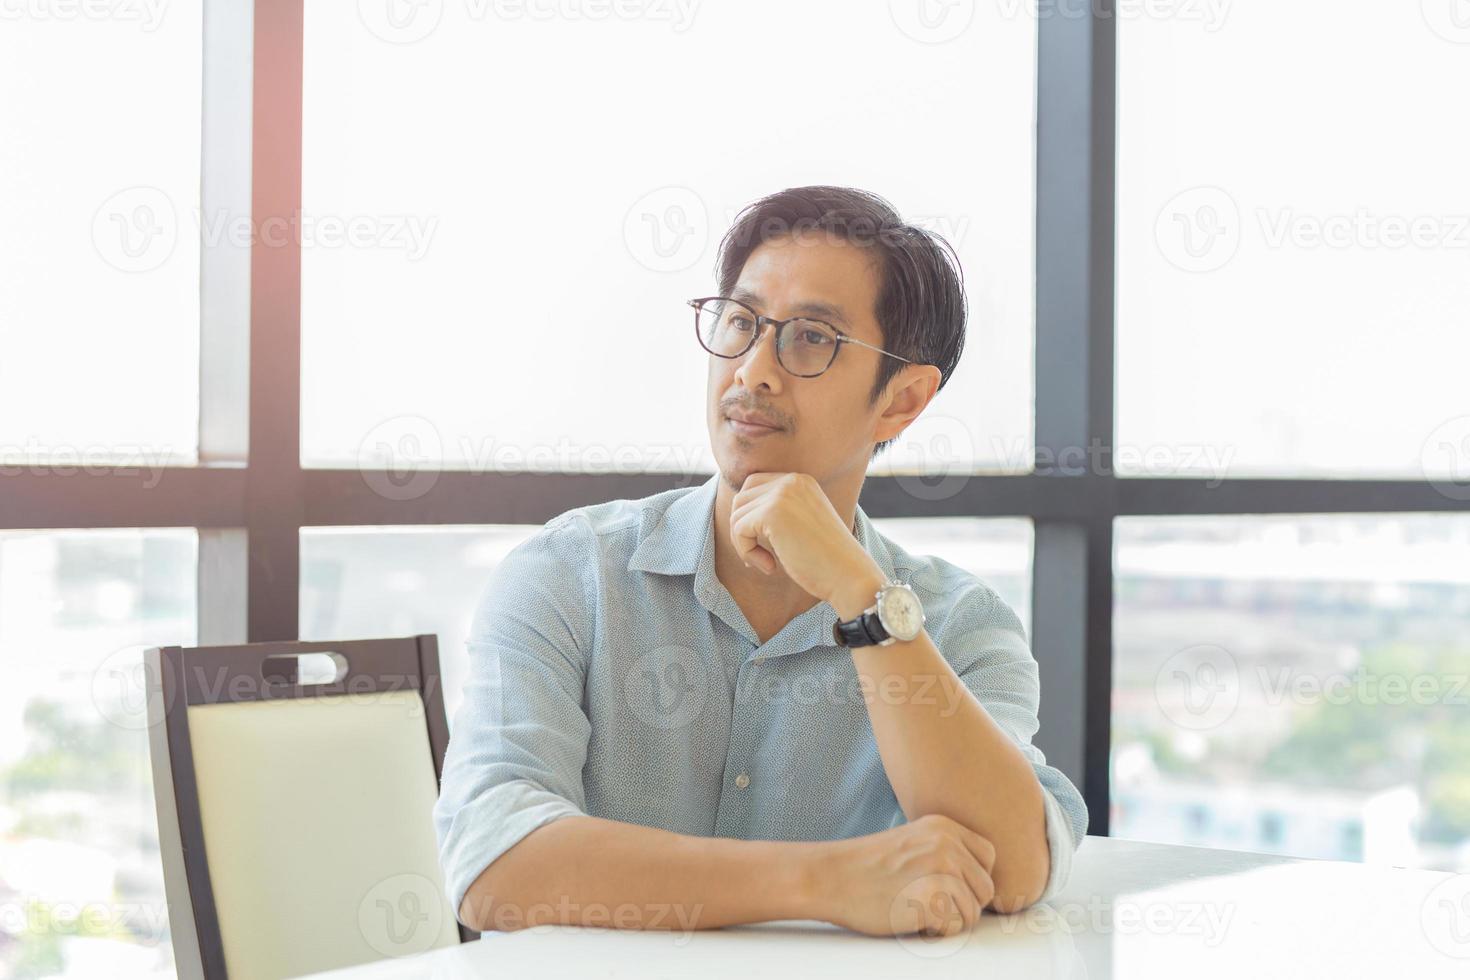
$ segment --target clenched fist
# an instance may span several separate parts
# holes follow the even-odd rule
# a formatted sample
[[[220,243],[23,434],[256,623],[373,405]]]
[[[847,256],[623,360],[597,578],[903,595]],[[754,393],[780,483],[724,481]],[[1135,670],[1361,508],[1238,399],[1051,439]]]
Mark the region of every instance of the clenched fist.
[[[991,876],[996,854],[990,841],[949,817],[932,814],[882,832],[833,842],[827,858],[822,920],[869,935],[900,935],[912,933],[945,936],[972,929],[996,892]]]

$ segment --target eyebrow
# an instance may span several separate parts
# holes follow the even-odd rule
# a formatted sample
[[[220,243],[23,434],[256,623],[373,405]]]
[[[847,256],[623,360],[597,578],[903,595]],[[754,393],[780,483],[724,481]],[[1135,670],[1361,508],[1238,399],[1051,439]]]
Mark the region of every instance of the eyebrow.
[[[845,325],[850,323],[839,307],[813,301],[808,301],[795,305],[794,310],[797,315],[823,317],[840,321]],[[760,296],[751,290],[737,287],[732,293],[731,298],[759,306],[763,306],[764,302]]]

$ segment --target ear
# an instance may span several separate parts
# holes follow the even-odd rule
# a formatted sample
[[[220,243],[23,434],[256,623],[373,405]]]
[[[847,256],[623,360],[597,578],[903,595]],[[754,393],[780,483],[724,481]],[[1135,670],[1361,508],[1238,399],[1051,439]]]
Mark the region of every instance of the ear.
[[[942,377],[940,369],[932,365],[906,365],[890,382],[888,391],[885,395],[886,403],[877,420],[874,431],[873,440],[875,444],[894,438],[907,428],[924,410],[936,394]]]

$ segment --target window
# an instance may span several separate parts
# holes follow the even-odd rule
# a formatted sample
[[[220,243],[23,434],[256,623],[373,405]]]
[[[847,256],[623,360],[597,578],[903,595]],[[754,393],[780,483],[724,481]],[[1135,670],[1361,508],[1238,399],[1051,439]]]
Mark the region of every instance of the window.
[[[1031,633],[1031,575],[1034,533],[1030,520],[952,518],[890,518],[873,520],[880,532],[914,555],[933,555],[968,571],[994,590],[1021,620],[1029,641]]]
[[[1463,627],[1470,613],[1470,518],[1445,515],[1124,518],[1117,525],[1113,758],[1113,798],[1128,807],[1115,810],[1113,833],[1126,837],[1221,846],[1194,820],[1181,831],[1168,823],[1169,806],[1182,803],[1210,816],[1209,826],[1259,825],[1261,848],[1301,856],[1450,869],[1463,866],[1470,854],[1470,784],[1462,764],[1470,745],[1470,641]],[[1360,826],[1356,845],[1338,826]]]
[[[880,191],[907,217],[949,238],[966,268],[972,309],[966,356],[930,409],[874,466],[885,472],[1031,469],[1035,21],[980,4],[967,28],[947,40],[919,24],[897,23],[886,5],[857,5],[836,18],[829,8],[763,1],[690,7],[693,24],[680,21],[676,6],[643,7],[641,19],[580,20],[564,6],[555,17],[504,5],[430,5],[392,23],[362,5],[307,4],[303,195],[306,227],[321,231],[302,252],[303,459],[310,465],[338,466],[383,459],[470,470],[714,473],[703,411],[708,356],[697,347],[687,298],[711,292],[716,245],[740,207],[780,187],[841,182]],[[736,70],[741,59],[788,70]]]
[[[141,468],[196,460],[198,452],[199,388],[200,242],[228,223],[218,214],[204,227],[200,214],[201,76],[201,17],[198,3],[167,5],[32,5],[6,13],[0,48],[0,133],[0,304],[0,465],[32,472],[32,466],[89,467],[119,464]]]
[[[452,723],[468,673],[466,643],[478,599],[493,571],[505,554],[540,528],[536,526],[508,526],[409,528],[312,528],[302,530],[301,638],[335,640],[434,633],[437,637],[446,711]]]
[[[1470,127],[1453,125],[1448,93],[1470,90],[1470,63],[1446,3],[1344,4],[1315,1],[1289,4],[1237,3],[1219,6],[1220,24],[1203,17],[1125,17],[1118,24],[1117,430],[1119,471],[1134,476],[1329,476],[1470,479],[1470,416],[1463,398],[1463,366],[1470,357],[1469,215],[1461,163],[1470,153]]]
[[[512,548],[538,530],[539,526],[503,526],[412,528],[309,528],[302,531],[302,585],[301,634],[304,639],[332,640],[437,633],[446,710],[452,720],[458,707],[468,670],[466,642],[477,602],[496,565]],[[1031,531],[1029,521],[956,519],[888,519],[874,522],[879,531],[915,554],[936,554],[977,575],[1013,607],[1029,631]]]
[[[132,660],[145,645],[438,633],[451,719],[475,600],[506,550],[568,507],[658,492],[712,472],[703,420],[705,366],[682,301],[709,289],[716,245],[739,207],[777,188],[821,181],[871,187],[958,247],[972,312],[963,365],[924,418],[871,468],[863,505],[908,551],[942,556],[992,585],[1034,635],[1049,706],[1037,743],[1085,792],[1093,833],[1465,870],[1470,864],[1470,738],[1465,729],[1470,422],[1462,397],[1470,296],[1460,175],[1469,32],[1443,4],[1176,4],[1108,16],[1083,3],[1068,16],[1022,4],[803,5],[753,0],[732,5],[614,5],[597,21],[567,6],[414,4],[9,4],[0,44],[0,462],[0,910],[0,975],[172,973],[145,742],[128,695]],[[1033,447],[1067,452],[1115,437],[1117,473],[1057,471],[1032,473]],[[69,915],[86,908],[104,932],[79,934]],[[1098,134],[1118,132],[1116,176]],[[784,71],[740,71],[737,54]]]
[[[172,976],[173,964],[148,754],[146,707],[140,675],[143,648],[195,641],[195,536],[191,530],[154,530],[0,532],[0,660],[5,666],[5,683],[0,685],[0,909],[0,976],[94,975]]]

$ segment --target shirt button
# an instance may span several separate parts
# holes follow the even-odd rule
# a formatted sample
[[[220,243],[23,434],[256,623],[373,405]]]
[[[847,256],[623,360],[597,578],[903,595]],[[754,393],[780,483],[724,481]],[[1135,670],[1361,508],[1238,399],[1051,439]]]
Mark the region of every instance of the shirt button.
[[[735,785],[739,788],[743,789],[748,786],[750,781],[748,776],[746,773],[742,773],[735,778]]]
[[[753,663],[758,666],[763,664],[766,658],[763,657],[758,657],[754,659]]]

